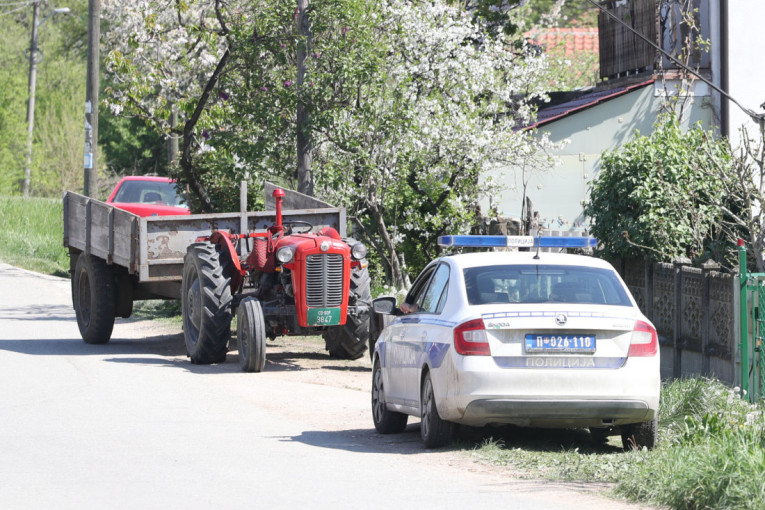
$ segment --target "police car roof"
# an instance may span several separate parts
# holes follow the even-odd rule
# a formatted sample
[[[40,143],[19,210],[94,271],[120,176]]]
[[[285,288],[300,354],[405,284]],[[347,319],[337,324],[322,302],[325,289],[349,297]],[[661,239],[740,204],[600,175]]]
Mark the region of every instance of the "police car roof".
[[[515,264],[534,265],[561,265],[595,267],[613,270],[613,266],[605,260],[589,256],[563,253],[538,252],[534,249],[530,251],[487,251],[449,255],[442,258],[453,260],[455,265],[461,268],[475,267],[491,265],[511,265]]]

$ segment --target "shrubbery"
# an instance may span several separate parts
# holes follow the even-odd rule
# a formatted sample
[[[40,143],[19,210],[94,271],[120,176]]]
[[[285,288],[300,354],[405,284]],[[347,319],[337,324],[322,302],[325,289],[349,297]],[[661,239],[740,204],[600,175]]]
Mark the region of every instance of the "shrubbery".
[[[591,218],[593,235],[599,239],[607,258],[646,257],[653,260],[668,262],[678,257],[721,259],[725,242],[720,226],[724,218],[723,205],[736,209],[735,205],[727,204],[720,170],[730,166],[731,157],[727,142],[715,138],[713,134],[697,127],[684,132],[674,119],[662,119],[651,136],[639,136],[616,151],[604,154],[601,171],[595,180],[584,213]]]

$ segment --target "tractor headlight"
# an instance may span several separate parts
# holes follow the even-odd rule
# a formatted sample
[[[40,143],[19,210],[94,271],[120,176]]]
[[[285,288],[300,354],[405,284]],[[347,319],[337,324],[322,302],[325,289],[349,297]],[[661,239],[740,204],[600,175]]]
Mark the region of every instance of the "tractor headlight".
[[[294,256],[294,252],[292,247],[286,246],[281,248],[277,251],[276,256],[277,260],[282,264],[288,263],[292,260]]]
[[[351,251],[351,255],[354,260],[360,260],[366,257],[368,251],[366,246],[361,242],[357,242],[352,246]]]

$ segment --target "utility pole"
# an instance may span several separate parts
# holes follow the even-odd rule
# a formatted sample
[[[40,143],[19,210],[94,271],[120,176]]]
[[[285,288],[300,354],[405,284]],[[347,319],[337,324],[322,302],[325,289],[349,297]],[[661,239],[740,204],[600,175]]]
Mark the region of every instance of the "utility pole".
[[[96,189],[97,152],[98,134],[99,71],[100,16],[101,8],[100,0],[89,0],[88,17],[87,83],[86,88],[85,119],[84,175],[84,194],[92,197]]]
[[[37,62],[36,55],[37,51],[38,31],[39,26],[38,22],[40,5],[40,0],[34,0],[33,5],[32,32],[31,38],[29,59],[30,63],[29,70],[28,93],[27,116],[27,137],[26,160],[24,171],[24,178],[22,188],[23,196],[29,196],[31,184],[31,174],[34,124],[36,84],[36,67]]]

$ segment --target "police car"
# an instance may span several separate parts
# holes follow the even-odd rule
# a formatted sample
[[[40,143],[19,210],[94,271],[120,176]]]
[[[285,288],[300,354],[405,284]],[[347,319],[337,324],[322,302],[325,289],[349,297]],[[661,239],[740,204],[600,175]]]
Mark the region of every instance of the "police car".
[[[609,263],[590,256],[548,252],[539,248],[583,248],[596,246],[594,238],[503,236],[444,236],[438,239],[441,246],[496,247],[524,247],[527,251],[487,251],[444,256],[429,263],[415,281],[399,309],[391,296],[374,300],[375,312],[396,316],[381,333],[373,351],[372,415],[376,430],[384,434],[404,431],[409,415],[421,418],[421,438],[428,449],[450,443],[455,424],[478,426],[497,424],[553,428],[589,428],[594,441],[604,441],[608,435],[620,433],[625,448],[653,447],[656,441],[660,385],[660,364],[657,331],[639,309],[623,281]]]

